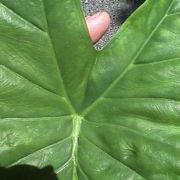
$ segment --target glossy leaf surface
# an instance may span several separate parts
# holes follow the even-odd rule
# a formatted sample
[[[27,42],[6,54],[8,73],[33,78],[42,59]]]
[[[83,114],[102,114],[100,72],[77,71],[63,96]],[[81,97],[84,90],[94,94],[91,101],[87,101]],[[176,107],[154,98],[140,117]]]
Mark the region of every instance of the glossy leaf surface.
[[[88,34],[79,0],[0,0],[0,166],[8,167],[17,164],[29,164],[41,167],[48,165],[53,166],[59,179],[64,180],[125,180],[131,179],[138,180],[142,179],[161,180],[179,179],[180,171],[180,33],[180,0],[147,0],[125,23],[110,43],[102,51],[97,51],[93,48]]]

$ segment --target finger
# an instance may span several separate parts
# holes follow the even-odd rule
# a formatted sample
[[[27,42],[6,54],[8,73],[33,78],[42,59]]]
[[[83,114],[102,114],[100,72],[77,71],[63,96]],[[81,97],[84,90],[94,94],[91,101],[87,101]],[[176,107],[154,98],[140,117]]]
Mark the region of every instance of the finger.
[[[88,28],[91,39],[93,43],[96,43],[103,35],[107,30],[109,26],[110,22],[110,18],[108,13],[103,11],[97,13],[92,16],[90,16],[86,17],[86,21]]]

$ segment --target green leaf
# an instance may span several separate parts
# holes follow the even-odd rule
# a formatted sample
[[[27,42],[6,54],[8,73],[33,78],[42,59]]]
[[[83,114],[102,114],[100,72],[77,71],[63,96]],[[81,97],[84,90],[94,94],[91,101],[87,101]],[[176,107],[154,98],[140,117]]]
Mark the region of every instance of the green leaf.
[[[180,0],[147,0],[124,24],[109,44],[102,51],[96,51],[93,47],[89,37],[80,4],[79,0],[17,0],[0,0],[0,166],[7,167],[18,164],[28,164],[40,167],[52,165],[59,179],[64,180],[101,180],[125,180],[131,179],[172,180],[180,178],[180,145],[179,141],[180,137]]]

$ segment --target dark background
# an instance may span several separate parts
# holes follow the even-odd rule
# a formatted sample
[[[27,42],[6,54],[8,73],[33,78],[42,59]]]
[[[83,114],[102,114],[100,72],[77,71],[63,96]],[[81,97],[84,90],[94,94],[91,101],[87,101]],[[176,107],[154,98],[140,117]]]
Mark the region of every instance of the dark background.
[[[109,29],[103,38],[97,43],[95,47],[98,49],[101,49],[111,38],[118,29],[119,27],[134,10],[145,1],[143,0],[81,0],[83,9],[84,9],[85,16],[94,14],[96,12],[100,10],[104,10],[108,12],[110,14],[111,18],[111,24]]]

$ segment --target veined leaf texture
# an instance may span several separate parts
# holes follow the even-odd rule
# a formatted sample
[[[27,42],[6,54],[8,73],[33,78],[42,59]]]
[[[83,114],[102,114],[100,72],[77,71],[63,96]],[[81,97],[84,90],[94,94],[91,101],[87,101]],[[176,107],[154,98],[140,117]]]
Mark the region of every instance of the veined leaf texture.
[[[40,167],[52,165],[57,175],[60,180],[138,180],[142,179],[159,180],[176,180],[180,178],[180,74],[180,0],[147,0],[125,23],[107,46],[100,51],[96,51],[93,47],[89,37],[80,4],[79,0],[0,0],[0,166],[7,167],[19,164],[28,164]]]

